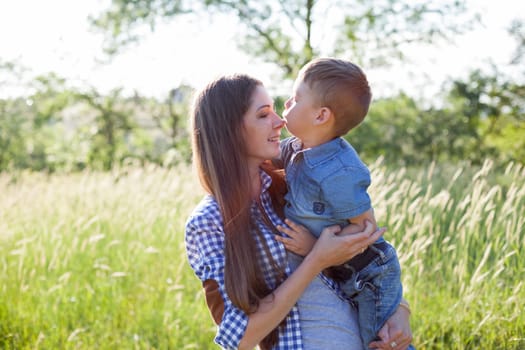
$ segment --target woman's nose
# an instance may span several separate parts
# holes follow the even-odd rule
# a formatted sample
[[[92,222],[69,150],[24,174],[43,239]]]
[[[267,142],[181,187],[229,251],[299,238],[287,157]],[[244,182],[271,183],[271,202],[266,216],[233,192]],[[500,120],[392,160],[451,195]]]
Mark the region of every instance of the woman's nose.
[[[282,128],[284,127],[286,123],[284,119],[282,119],[279,115],[275,114],[274,113],[275,119],[273,123],[273,128]]]
[[[291,97],[285,101],[284,105],[285,109],[288,109],[290,107],[292,98]]]

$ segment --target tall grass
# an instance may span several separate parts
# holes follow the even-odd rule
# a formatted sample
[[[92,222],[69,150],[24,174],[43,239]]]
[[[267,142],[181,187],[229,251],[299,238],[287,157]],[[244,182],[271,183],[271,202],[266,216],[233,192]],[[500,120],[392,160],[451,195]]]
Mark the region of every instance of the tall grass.
[[[201,349],[209,345],[214,332],[207,316],[199,286],[187,267],[184,253],[183,230],[184,220],[201,193],[188,168],[164,170],[150,168],[133,170],[121,173],[86,173],[71,175],[22,174],[15,182],[7,174],[0,178],[0,295],[0,348],[17,349]]]
[[[414,310],[413,325],[415,344],[424,349],[525,349],[525,292],[523,286],[525,275],[525,168],[511,163],[504,169],[496,169],[491,161],[487,161],[478,169],[453,168],[432,166],[415,174],[416,178],[410,181],[407,169],[386,169],[376,166],[373,173],[374,182],[372,190],[378,220],[384,218],[388,231],[386,235],[398,249],[403,272],[405,297],[410,300]]]
[[[123,169],[110,173],[85,172],[78,174],[48,176],[40,173],[0,174],[0,349],[213,349],[214,327],[205,305],[200,285],[187,264],[184,250],[183,229],[185,219],[203,193],[188,166],[169,170],[157,168]],[[371,192],[378,220],[389,228],[385,237],[397,246],[402,265],[406,299],[410,301],[413,310],[412,325],[416,346],[421,349],[525,349],[525,288],[522,281],[525,277],[525,168],[511,163],[504,169],[498,169],[489,161],[478,169],[437,166],[415,171],[407,168],[387,169],[380,162],[372,166],[373,182]]]

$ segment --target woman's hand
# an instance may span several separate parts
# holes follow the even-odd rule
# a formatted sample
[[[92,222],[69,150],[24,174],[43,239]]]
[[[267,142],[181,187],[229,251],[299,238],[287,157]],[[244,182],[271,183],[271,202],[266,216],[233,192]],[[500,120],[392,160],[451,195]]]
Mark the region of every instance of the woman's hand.
[[[342,229],[338,226],[331,226],[324,229],[312,250],[306,257],[310,259],[314,259],[321,268],[324,269],[330,266],[339,265],[359,254],[363,252],[369,245],[373,243],[383,235],[386,230],[385,228],[374,229],[374,225],[370,222],[366,220],[364,231],[348,235],[338,234]]]
[[[289,237],[280,236],[276,235],[275,239],[283,243],[286,249],[292,252],[301,256],[306,256],[312,249],[316,242],[316,239],[310,232],[307,228],[301,225],[295,223],[288,219],[286,219],[285,222],[289,227],[280,226],[280,225],[276,227],[280,232],[284,233]]]
[[[405,350],[410,344],[412,340],[412,335],[410,327],[409,318],[410,314],[407,309],[399,306],[395,313],[391,316],[380,330],[378,336],[382,339],[379,341],[374,341],[369,344],[369,347],[374,349],[393,350]]]

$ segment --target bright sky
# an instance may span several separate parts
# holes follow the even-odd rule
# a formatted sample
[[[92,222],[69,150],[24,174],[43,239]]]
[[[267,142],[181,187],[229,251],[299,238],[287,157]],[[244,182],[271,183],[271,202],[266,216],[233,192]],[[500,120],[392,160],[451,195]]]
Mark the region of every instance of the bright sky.
[[[68,0],[30,0],[0,1],[0,61],[14,61],[28,67],[35,74],[54,72],[68,79],[70,85],[83,86],[92,85],[104,92],[123,85],[127,91],[136,90],[145,95],[165,97],[170,89],[184,83],[198,88],[214,77],[222,73],[241,72],[251,74],[263,80],[268,87],[276,89],[280,84],[272,84],[270,70],[238,50],[235,45],[236,22],[224,18],[205,23],[182,19],[161,25],[137,47],[133,47],[106,65],[98,63],[96,57],[101,58],[102,36],[89,31],[87,16],[106,7],[107,0],[74,1]],[[501,67],[509,62],[516,42],[505,32],[512,19],[525,17],[525,0],[470,0],[472,10],[481,12],[485,27],[458,39],[456,46],[419,49],[411,53],[418,64],[407,67],[396,67],[385,70],[367,70],[375,96],[386,94],[393,90],[404,89],[409,92],[416,91],[428,95],[436,91],[441,83],[448,77],[466,77],[471,69],[486,66],[488,58]],[[6,94],[0,90],[0,96]]]

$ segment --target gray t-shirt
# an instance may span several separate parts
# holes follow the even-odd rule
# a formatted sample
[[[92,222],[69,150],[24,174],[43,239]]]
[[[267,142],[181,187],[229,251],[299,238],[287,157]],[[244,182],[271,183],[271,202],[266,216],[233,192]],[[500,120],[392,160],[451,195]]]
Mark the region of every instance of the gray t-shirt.
[[[317,276],[309,285],[298,301],[297,305],[299,312],[301,330],[304,350],[319,350],[334,349],[363,350],[358,324],[357,311],[349,302],[342,299]],[[291,269],[295,270],[300,263],[302,258],[292,253],[288,253],[288,261]]]

